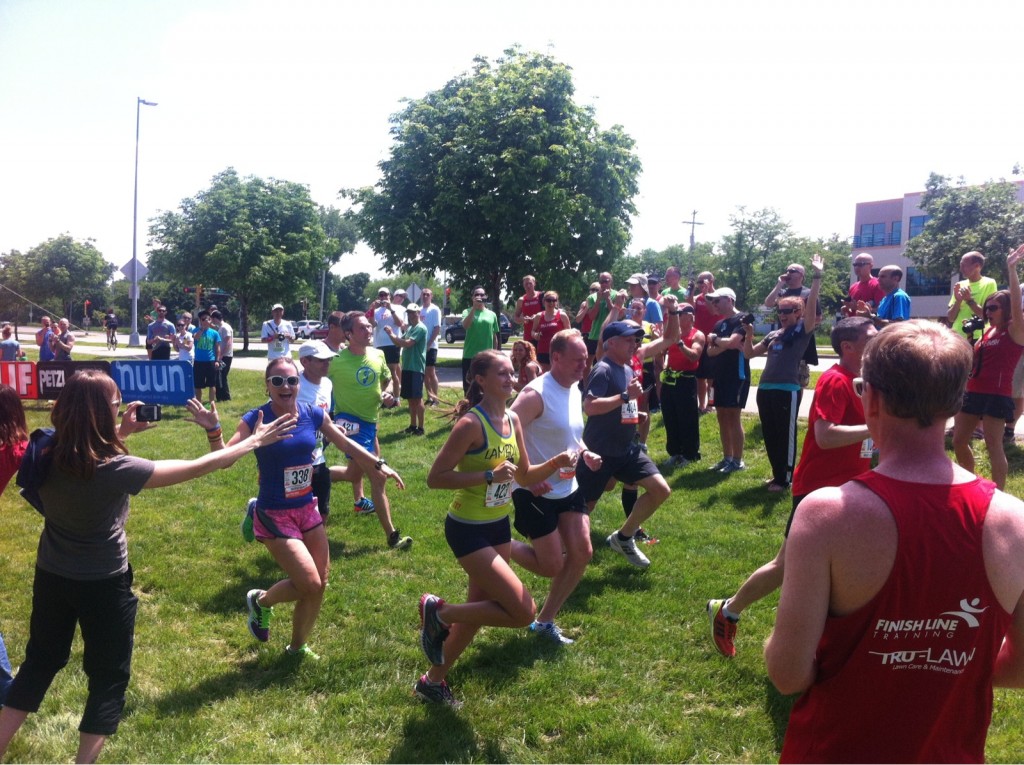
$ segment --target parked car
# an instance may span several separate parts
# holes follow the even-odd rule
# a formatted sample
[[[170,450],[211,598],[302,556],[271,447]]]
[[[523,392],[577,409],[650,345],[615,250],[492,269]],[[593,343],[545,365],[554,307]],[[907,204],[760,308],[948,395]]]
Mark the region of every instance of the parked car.
[[[329,326],[326,324],[322,324],[311,331],[310,338],[314,340],[319,340],[323,341],[327,338],[329,331]]]
[[[298,338],[309,339],[313,336],[312,332],[321,326],[321,322],[314,320],[301,320],[293,323]]]
[[[444,336],[445,342],[451,344],[465,339],[465,330],[463,326],[461,317],[452,315],[445,318]],[[509,320],[503,313],[499,313],[499,329],[501,341],[504,345],[508,341],[513,332],[513,327]]]

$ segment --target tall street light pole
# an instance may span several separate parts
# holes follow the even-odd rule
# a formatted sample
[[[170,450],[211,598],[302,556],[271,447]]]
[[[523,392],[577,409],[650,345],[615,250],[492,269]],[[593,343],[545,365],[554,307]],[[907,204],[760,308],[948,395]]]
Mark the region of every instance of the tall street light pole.
[[[157,102],[149,102],[137,96],[137,112],[135,150],[135,167],[133,213],[133,242],[131,268],[132,279],[131,290],[131,325],[132,329],[129,340],[129,347],[139,347],[141,343],[138,328],[138,298],[139,294],[138,279],[137,236],[138,169],[139,147],[140,110],[142,105],[151,106],[156,106]]]

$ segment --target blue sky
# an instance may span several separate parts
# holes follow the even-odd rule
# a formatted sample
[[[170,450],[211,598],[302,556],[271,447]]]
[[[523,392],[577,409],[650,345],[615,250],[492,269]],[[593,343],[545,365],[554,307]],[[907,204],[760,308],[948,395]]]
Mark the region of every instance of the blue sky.
[[[1012,2],[885,2],[572,2],[343,2],[235,0],[0,0],[0,251],[25,250],[62,232],[94,240],[107,259],[119,266],[130,259],[136,96],[160,104],[142,109],[139,181],[139,250],[145,253],[147,219],[200,191],[223,169],[305,183],[318,203],[343,207],[337,189],[372,184],[389,147],[388,116],[401,109],[401,98],[421,96],[471,66],[475,54],[496,58],[511,44],[549,52],[573,67],[579,102],[594,105],[601,125],[622,124],[635,141],[644,166],[630,252],[688,241],[690,211],[698,210],[697,240],[719,240],[737,206],[776,208],[802,235],[851,235],[856,201],[891,198],[920,189],[931,170],[977,182],[1009,175],[1015,162],[1024,161],[1019,30],[1024,10]],[[366,249],[342,259],[337,271],[374,270]]]

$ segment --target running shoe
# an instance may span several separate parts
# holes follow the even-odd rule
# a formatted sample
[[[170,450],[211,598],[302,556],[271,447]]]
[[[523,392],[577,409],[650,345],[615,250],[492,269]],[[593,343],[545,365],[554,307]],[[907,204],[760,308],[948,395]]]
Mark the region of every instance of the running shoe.
[[[413,689],[415,697],[425,702],[430,703],[443,704],[455,709],[461,708],[462,703],[455,698],[446,682],[434,683],[430,682],[427,676],[423,675],[415,684]]]
[[[286,646],[285,650],[288,655],[293,657],[306,658],[317,661],[321,658],[321,657],[309,648],[308,644],[305,643],[297,649],[293,649],[290,645]]]
[[[412,435],[417,435],[421,436],[426,434],[424,428],[421,427],[417,427],[412,431]]]
[[[365,497],[361,497],[358,502],[354,502],[354,513],[358,515],[363,515],[375,512],[375,506],[372,500]]]
[[[720,471],[727,465],[731,462],[731,458],[725,458],[711,466],[709,469],[710,472],[716,472]]]
[[[734,472],[745,470],[746,466],[744,462],[731,459],[717,472],[725,474],[730,474]]]
[[[421,646],[428,661],[435,665],[440,665],[444,664],[443,645],[449,634],[449,629],[443,625],[437,614],[438,609],[445,604],[444,600],[432,594],[426,593],[420,597],[419,610],[421,622]]]
[[[690,461],[681,455],[670,456],[659,468],[663,471],[669,472],[678,467],[684,467],[690,463]]]
[[[534,620],[529,626],[528,630],[539,636],[543,637],[552,642],[565,645],[573,644],[574,640],[564,635],[558,626],[553,623],[542,623]]]
[[[248,627],[251,634],[258,640],[262,642],[268,642],[270,633],[269,627],[274,608],[260,606],[258,600],[266,591],[259,589],[252,589],[247,594],[246,598],[249,612]]]
[[[650,564],[650,560],[642,553],[637,549],[635,543],[632,538],[625,540],[620,540],[617,532],[613,532],[607,539],[608,545],[615,551],[623,555],[629,563],[640,568],[647,568]]]
[[[255,497],[248,499],[246,510],[240,526],[242,537],[247,542],[252,542],[255,540],[254,527],[254,513],[257,500]]]
[[[735,657],[736,653],[734,642],[739,620],[734,620],[724,615],[724,608],[726,600],[713,599],[708,601],[706,608],[710,621],[712,639],[717,650],[724,656],[731,658]]]
[[[412,546],[413,540],[411,537],[402,535],[398,529],[396,529],[388,538],[388,546],[393,549],[404,550]]]

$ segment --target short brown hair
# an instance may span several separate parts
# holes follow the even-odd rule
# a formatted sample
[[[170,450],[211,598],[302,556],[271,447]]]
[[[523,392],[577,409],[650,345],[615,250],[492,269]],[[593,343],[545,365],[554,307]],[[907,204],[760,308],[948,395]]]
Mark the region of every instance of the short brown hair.
[[[932,321],[916,319],[888,325],[867,343],[862,364],[862,378],[882,395],[887,411],[895,417],[916,420],[922,428],[931,426],[936,419],[944,421],[960,410],[973,356],[971,347],[948,328]]]

